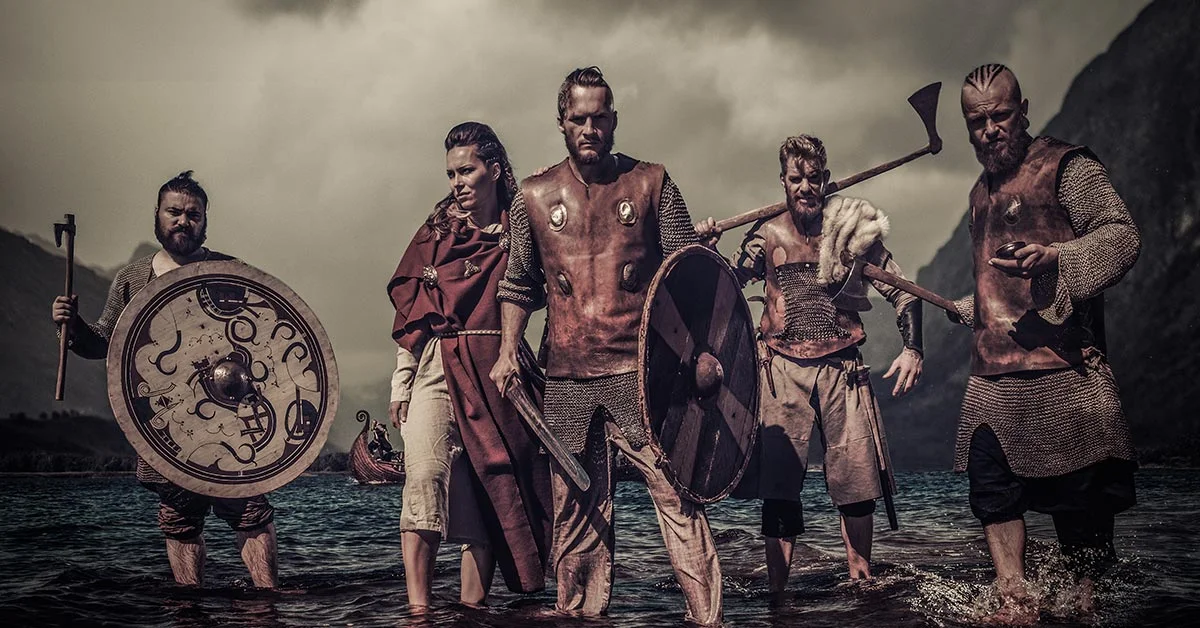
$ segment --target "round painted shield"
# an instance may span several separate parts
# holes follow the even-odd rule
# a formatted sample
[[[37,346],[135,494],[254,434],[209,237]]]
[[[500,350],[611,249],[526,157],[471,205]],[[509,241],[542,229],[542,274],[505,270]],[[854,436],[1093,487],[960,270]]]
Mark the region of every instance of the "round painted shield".
[[[117,421],[137,453],[165,478],[188,490],[208,496],[234,498],[257,495],[279,488],[301,474],[321,452],[337,410],[339,386],[336,364],[328,337],[314,313],[288,286],[272,276],[240,261],[206,261],[189,264],[153,280],[127,304],[111,336],[107,361],[109,399]]]
[[[749,309],[732,270],[720,255],[702,245],[692,245],[678,250],[664,261],[649,287],[639,335],[639,380],[644,420],[653,447],[668,478],[685,495],[698,503],[712,503],[729,495],[748,466],[757,432],[760,380],[754,327]]]

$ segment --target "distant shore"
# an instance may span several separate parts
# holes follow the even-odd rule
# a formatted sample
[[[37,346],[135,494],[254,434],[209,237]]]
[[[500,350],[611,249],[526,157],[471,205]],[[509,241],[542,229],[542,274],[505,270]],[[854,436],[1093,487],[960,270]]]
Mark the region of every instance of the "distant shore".
[[[0,478],[41,477],[78,478],[107,477],[129,477],[136,476],[136,471],[119,471],[115,472],[101,471],[51,471],[47,472],[31,471],[0,471]],[[349,475],[350,471],[332,470],[323,470],[321,471],[306,471],[301,476]]]

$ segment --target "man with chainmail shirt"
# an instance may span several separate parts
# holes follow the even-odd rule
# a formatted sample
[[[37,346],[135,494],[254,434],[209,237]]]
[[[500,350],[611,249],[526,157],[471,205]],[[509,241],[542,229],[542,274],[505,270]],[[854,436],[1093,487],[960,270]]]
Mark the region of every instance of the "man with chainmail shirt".
[[[575,454],[580,456],[592,482],[587,492],[577,490],[553,463],[553,563],[557,581],[557,609],[581,615],[604,615],[610,602],[614,572],[613,502],[615,453],[618,449],[645,478],[670,558],[687,605],[687,620],[702,624],[717,624],[721,617],[721,577],[714,543],[703,506],[685,499],[658,468],[641,421],[636,369],[639,328],[647,287],[665,256],[698,240],[683,198],[663,167],[612,152],[617,119],[612,92],[597,67],[573,70],[563,82],[558,95],[558,120],[569,158],[523,181],[510,211],[510,252],[507,272],[499,287],[503,334],[500,355],[491,375],[501,391],[517,370],[517,348],[532,311],[547,306],[547,329],[543,348],[547,378],[543,414],[554,433]]]
[[[1081,584],[1081,611],[1092,612],[1091,582],[1116,560],[1113,545],[1114,515],[1134,505],[1135,454],[1113,375],[1106,361],[1101,295],[1130,269],[1141,251],[1138,231],[1102,164],[1088,149],[1045,136],[1033,138],[1028,134],[1027,103],[1014,74],[1001,64],[986,64],[969,73],[962,88],[962,109],[972,143],[984,170],[969,195],[975,283],[975,294],[956,302],[957,319],[974,330],[973,359],[957,435],[955,470],[968,472],[972,513],[981,521],[996,571],[996,588],[1002,603],[994,619],[1006,623],[1034,623],[1038,617],[1038,603],[1024,587],[1025,510],[1051,514],[1062,551]]]
[[[870,561],[876,500],[892,489],[886,441],[869,377],[858,347],[867,340],[859,312],[872,308],[865,287],[870,283],[897,311],[897,324],[905,346],[884,377],[897,376],[892,395],[903,396],[917,383],[922,370],[921,303],[916,297],[888,285],[862,278],[861,268],[847,267],[843,261],[857,256],[902,278],[902,271],[882,242],[889,230],[888,218],[865,200],[826,194],[829,176],[825,146],[816,136],[802,135],[787,138],[779,148],[780,178],[788,211],[753,224],[731,262],[740,282],[765,281],[765,305],[760,328],[766,384],[762,393],[760,446],[734,496],[762,500],[762,522],[770,591],[777,600],[786,588],[796,535],[804,531],[800,494],[808,463],[809,440],[815,426],[821,438],[827,491],[838,510],[851,580],[871,579]],[[697,226],[702,236],[718,235],[711,217]]]
[[[118,272],[111,286],[102,314],[94,325],[80,319],[75,295],[58,296],[52,306],[52,319],[56,325],[68,324],[70,348],[79,356],[90,359],[104,359],[108,354],[109,340],[125,307],[152,279],[193,262],[234,259],[203,246],[206,237],[208,197],[204,189],[192,177],[192,171],[185,171],[160,186],[155,209],[155,236],[163,247],[154,254],[134,260]],[[274,510],[265,495],[242,498],[216,498],[193,493],[167,480],[139,456],[136,471],[137,480],[160,497],[158,524],[166,539],[168,559],[176,582],[182,585],[202,585],[207,548],[203,537],[204,521],[210,509],[236,532],[237,545],[256,587],[273,588],[277,586],[277,555]]]

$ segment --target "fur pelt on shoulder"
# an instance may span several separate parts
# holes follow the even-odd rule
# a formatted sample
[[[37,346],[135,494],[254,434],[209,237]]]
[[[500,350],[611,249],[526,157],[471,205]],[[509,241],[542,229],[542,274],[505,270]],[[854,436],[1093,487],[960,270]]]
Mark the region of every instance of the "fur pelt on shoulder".
[[[887,237],[890,230],[890,221],[883,212],[862,199],[834,195],[827,198],[823,211],[822,230],[823,238],[821,243],[818,271],[818,281],[826,285],[841,281],[847,276],[849,269],[841,263],[842,253],[847,252],[853,256],[862,256],[873,245]]]

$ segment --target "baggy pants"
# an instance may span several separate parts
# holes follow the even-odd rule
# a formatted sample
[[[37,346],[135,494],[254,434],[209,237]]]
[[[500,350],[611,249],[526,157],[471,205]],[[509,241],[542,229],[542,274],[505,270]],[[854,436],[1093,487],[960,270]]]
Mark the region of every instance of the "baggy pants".
[[[615,487],[615,454],[619,450],[642,475],[654,504],[660,529],[687,606],[686,620],[706,625],[719,623],[722,613],[721,574],[714,542],[703,506],[685,499],[655,464],[655,454],[650,446],[635,450],[606,412],[604,421],[593,421],[582,463],[591,480],[591,488],[582,494],[556,464],[552,462],[552,479],[554,510],[553,559],[557,583],[557,610],[585,615],[602,615],[608,610],[613,585],[615,537],[612,500]]]

